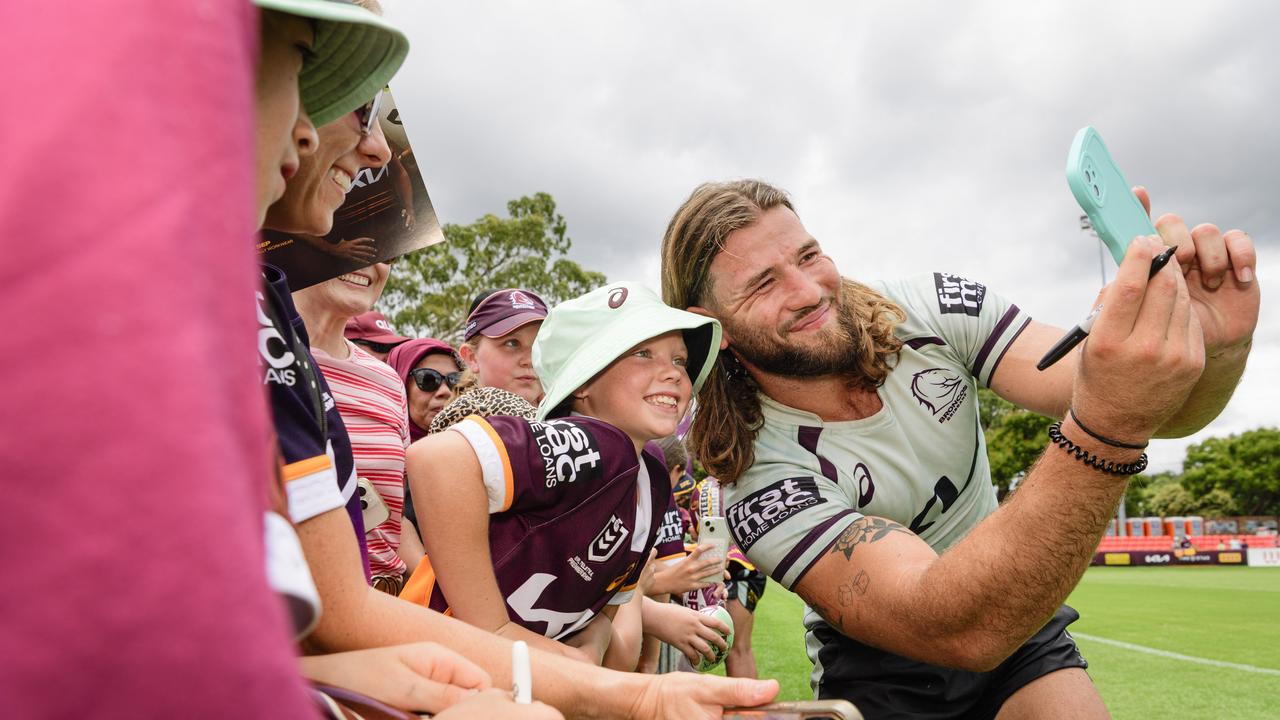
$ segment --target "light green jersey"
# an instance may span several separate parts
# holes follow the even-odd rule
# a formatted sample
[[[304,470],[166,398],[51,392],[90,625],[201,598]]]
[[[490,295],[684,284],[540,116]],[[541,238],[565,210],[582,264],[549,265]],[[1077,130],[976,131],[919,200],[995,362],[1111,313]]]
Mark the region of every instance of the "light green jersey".
[[[733,538],[751,561],[790,590],[852,521],[864,515],[885,517],[910,528],[940,553],[954,543],[997,506],[978,415],[977,384],[987,384],[1009,346],[1031,320],[1018,307],[987,291],[983,285],[948,274],[936,273],[872,286],[902,307],[908,318],[895,331],[904,344],[896,363],[878,392],[884,407],[870,418],[826,423],[817,416],[761,397],[764,422],[754,443],[755,463],[735,484],[724,487],[726,512]]]

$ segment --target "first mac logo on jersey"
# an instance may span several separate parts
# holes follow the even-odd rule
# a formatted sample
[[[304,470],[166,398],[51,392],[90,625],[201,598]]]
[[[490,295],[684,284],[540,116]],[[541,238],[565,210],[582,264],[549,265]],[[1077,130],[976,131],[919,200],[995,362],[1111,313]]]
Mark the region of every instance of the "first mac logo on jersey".
[[[582,428],[570,422],[554,420],[543,422],[529,422],[533,438],[543,462],[546,488],[552,488],[563,482],[574,483],[582,471],[597,468],[601,460],[601,455],[589,434]]]
[[[935,284],[940,314],[964,314],[974,317],[979,316],[985,296],[986,289],[984,285],[958,276],[946,273],[934,273]]]
[[[820,495],[813,476],[804,476],[782,480],[763,489],[730,506],[727,516],[731,532],[739,548],[744,552],[768,532],[796,513],[826,502]]]

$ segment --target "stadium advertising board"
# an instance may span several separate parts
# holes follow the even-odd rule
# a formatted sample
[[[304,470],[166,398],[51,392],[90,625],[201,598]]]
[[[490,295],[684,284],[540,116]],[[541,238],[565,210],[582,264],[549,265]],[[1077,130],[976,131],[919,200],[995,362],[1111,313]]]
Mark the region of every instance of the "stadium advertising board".
[[[1215,550],[1201,551],[1171,551],[1134,551],[1100,552],[1095,554],[1092,565],[1118,566],[1168,566],[1191,565],[1245,565],[1245,551],[1219,551]],[[1274,550],[1277,554],[1276,563],[1280,567],[1280,550]]]
[[[1280,548],[1251,548],[1247,550],[1247,557],[1248,565],[1252,567],[1280,567]]]

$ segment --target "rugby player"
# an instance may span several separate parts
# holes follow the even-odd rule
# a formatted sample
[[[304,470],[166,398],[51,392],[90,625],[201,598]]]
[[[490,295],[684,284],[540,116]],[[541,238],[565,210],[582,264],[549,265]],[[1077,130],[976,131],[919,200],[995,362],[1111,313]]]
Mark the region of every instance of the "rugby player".
[[[1108,715],[1065,628],[1078,615],[1062,603],[1085,570],[1131,474],[1141,469],[1149,437],[1186,435],[1206,425],[1226,404],[1247,360],[1259,306],[1253,243],[1245,233],[1203,225],[1191,230],[1174,214],[1158,218],[1160,236],[1133,241],[1113,283],[1100,294],[1102,309],[1086,343],[1044,373],[1035,363],[1062,334],[976,282],[944,273],[867,285],[844,277],[801,223],[785,192],[752,180],[699,186],[675,214],[663,240],[663,294],[670,305],[721,319],[725,349],[699,395],[689,449],[725,484],[730,532],[754,564],[807,601],[807,641],[817,697],[852,699],[868,717],[1094,718]],[[976,403],[979,384],[1028,409],[1063,420],[1050,435],[1055,438],[1009,500],[997,509]],[[1165,245],[1177,245],[1176,261],[1148,280],[1149,264]]]

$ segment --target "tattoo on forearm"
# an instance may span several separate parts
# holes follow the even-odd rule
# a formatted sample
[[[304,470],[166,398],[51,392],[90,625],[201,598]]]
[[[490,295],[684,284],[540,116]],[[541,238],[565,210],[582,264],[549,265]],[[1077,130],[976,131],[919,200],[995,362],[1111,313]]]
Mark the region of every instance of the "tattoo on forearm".
[[[831,554],[841,553],[845,556],[846,560],[850,559],[855,547],[860,544],[877,542],[896,532],[911,534],[909,530],[903,526],[887,519],[876,517],[864,517],[853,522],[836,540],[831,549]]]

